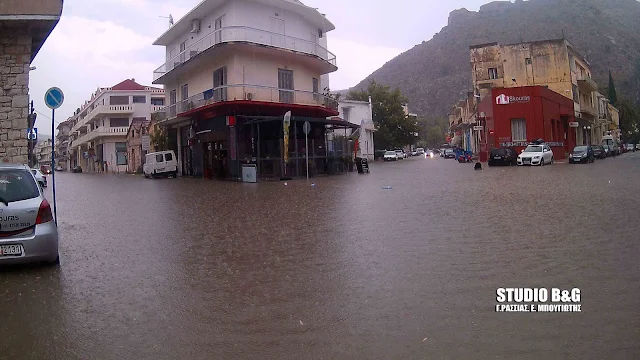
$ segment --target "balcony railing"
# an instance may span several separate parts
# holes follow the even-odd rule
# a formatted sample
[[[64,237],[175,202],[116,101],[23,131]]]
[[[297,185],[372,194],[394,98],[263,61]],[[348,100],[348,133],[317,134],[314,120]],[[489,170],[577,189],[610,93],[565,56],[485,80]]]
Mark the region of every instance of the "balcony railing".
[[[175,104],[167,106],[158,112],[156,116],[157,121],[167,120],[173,118],[182,113],[208,105],[220,102],[247,100],[276,103],[284,103],[313,106],[322,106],[337,111],[338,107],[338,103],[334,98],[317,93],[307,91],[282,89],[271,87],[243,84],[237,84],[233,85],[227,85],[211,89],[188,98]]]
[[[92,120],[98,115],[113,114],[130,114],[134,112],[134,108],[133,105],[98,105],[87,114],[82,120],[78,121],[71,131],[77,131],[80,127],[84,126]]]
[[[578,84],[582,91],[589,92],[598,91],[598,86],[596,82],[590,77],[586,75],[578,75]]]
[[[308,54],[315,55],[333,65],[336,66],[336,56],[318,43],[272,32],[244,26],[231,26],[213,31],[188,47],[154,71],[153,81],[158,80],[162,76],[189,60],[200,53],[218,44],[233,42],[245,42],[276,47]]]
[[[580,111],[583,113],[585,113],[597,118],[598,116],[598,111],[592,106],[585,103],[582,103],[580,106]]]
[[[72,147],[76,147],[93,140],[98,137],[113,136],[126,136],[128,131],[129,127],[102,127],[102,126],[93,130],[73,141]]]

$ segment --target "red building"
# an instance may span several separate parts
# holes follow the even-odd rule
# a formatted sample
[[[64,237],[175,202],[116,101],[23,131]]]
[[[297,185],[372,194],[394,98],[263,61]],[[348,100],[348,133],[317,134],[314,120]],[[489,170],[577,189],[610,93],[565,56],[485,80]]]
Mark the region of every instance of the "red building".
[[[484,130],[481,142],[481,151],[499,147],[513,147],[519,152],[530,142],[542,138],[553,150],[555,160],[565,159],[565,154],[574,148],[576,141],[576,133],[571,128],[576,126],[573,100],[565,97],[542,86],[530,86],[514,88],[493,88],[490,96],[486,96],[478,106],[479,117]],[[486,160],[487,152],[481,155],[481,160]]]

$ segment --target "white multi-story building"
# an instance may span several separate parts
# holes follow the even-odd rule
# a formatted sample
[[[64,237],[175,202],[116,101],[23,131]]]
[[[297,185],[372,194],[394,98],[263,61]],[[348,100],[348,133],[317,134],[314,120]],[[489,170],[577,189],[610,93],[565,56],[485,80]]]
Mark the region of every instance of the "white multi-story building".
[[[166,128],[170,144],[179,155],[180,173],[184,175],[229,178],[239,178],[241,164],[256,164],[259,177],[302,176],[301,157],[304,142],[303,125],[307,120],[310,124],[309,141],[314,144],[312,154],[316,170],[323,169],[326,158],[325,138],[326,128],[330,126],[353,126],[348,123],[327,119],[338,115],[337,102],[329,93],[328,74],[337,70],[336,58],[327,48],[327,32],[334,30],[334,25],[316,9],[307,6],[296,0],[205,0],[176,23],[153,43],[166,47],[166,62],[154,71],[154,84],[164,84],[170,102],[160,116],[158,124]],[[283,115],[291,111],[289,130],[289,155],[283,149]]]
[[[359,143],[358,152],[358,156],[374,161],[375,152],[374,143],[374,137],[375,127],[372,118],[372,109],[371,98],[369,98],[369,102],[365,101],[347,100],[339,100],[339,117],[343,120],[347,121],[357,126],[357,129],[345,130],[345,135],[352,138],[357,138]],[[341,130],[334,130],[333,135],[341,135]]]
[[[126,135],[132,121],[140,119],[150,120],[152,114],[165,106],[165,93],[163,89],[140,85],[133,79],[128,79],[111,87],[98,89],[86,103],[71,118],[74,124],[71,129],[71,160],[74,166],[80,166],[84,171],[91,172],[127,172],[127,150]]]

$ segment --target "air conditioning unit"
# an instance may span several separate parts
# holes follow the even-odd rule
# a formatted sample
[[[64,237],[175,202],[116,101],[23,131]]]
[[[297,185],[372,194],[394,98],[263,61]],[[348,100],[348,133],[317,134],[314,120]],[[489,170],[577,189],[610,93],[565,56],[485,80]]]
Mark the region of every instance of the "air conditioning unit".
[[[246,100],[247,100],[251,101],[253,98],[253,94],[251,93],[246,93]]]
[[[199,33],[201,28],[201,23],[199,19],[196,19],[192,21],[192,26],[191,33]]]

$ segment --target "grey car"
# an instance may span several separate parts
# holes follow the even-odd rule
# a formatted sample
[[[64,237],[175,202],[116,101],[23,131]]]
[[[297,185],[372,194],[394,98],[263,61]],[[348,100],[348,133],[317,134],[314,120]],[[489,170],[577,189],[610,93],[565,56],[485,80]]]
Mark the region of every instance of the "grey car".
[[[0,167],[0,265],[39,262],[59,264],[58,232],[49,202],[45,198],[41,188],[37,183],[35,178],[28,166],[3,164]]]

